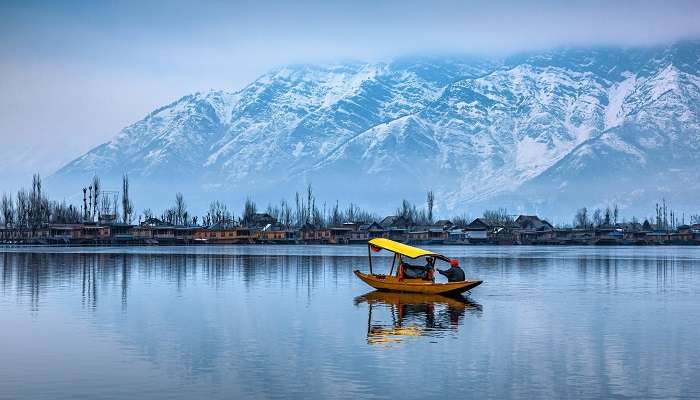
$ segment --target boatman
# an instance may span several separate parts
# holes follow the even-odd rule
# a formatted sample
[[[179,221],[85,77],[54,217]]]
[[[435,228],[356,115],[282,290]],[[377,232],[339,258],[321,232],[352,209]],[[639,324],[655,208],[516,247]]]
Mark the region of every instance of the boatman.
[[[463,269],[459,265],[459,261],[456,259],[450,259],[450,268],[446,270],[442,270],[438,269],[438,272],[448,278],[448,282],[460,282],[465,280],[465,275]]]

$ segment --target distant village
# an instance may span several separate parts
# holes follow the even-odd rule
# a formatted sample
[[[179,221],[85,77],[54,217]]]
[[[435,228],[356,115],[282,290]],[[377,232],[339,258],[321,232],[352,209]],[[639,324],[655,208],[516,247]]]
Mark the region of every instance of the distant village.
[[[129,193],[129,181],[125,174],[120,192],[102,190],[100,180],[96,177],[82,189],[83,197],[80,206],[49,200],[42,191],[41,178],[35,174],[31,190],[22,189],[14,196],[4,194],[0,200],[0,243],[4,245],[54,245],[67,246],[142,245],[293,244],[362,244],[371,239],[381,237],[417,245],[700,245],[700,217],[696,215],[680,218],[663,203],[656,205],[656,215],[654,219],[618,221],[618,206],[590,212],[585,208],[579,208],[570,226],[554,226],[546,220],[535,215],[510,215],[503,209],[485,211],[483,216],[471,219],[463,215],[449,219],[433,219],[434,194],[428,191],[425,207],[418,207],[404,200],[392,216],[376,216],[352,204],[341,210],[338,203],[330,207],[317,205],[311,186],[302,194],[297,193],[293,206],[283,200],[277,205],[270,205],[262,213],[252,200],[246,200],[241,216],[236,218],[226,205],[218,201],[212,202],[207,213],[200,217],[189,214],[183,194],[176,194],[173,206],[157,215],[147,208],[137,216]]]

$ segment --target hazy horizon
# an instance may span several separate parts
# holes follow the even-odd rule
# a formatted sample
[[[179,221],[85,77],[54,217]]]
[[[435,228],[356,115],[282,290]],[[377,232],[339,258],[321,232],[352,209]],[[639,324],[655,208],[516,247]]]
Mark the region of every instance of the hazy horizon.
[[[312,1],[292,4],[273,2],[206,3],[198,6],[153,2],[139,6],[135,3],[97,4],[80,2],[34,3],[12,3],[0,5],[4,21],[0,31],[4,40],[0,45],[0,104],[3,110],[0,131],[5,144],[0,151],[0,191],[10,191],[28,183],[33,172],[49,175],[64,164],[116,135],[121,129],[137,121],[155,109],[191,93],[211,90],[238,90],[272,68],[293,64],[335,63],[346,60],[385,61],[406,56],[473,55],[498,57],[517,53],[558,48],[647,47],[700,38],[700,9],[693,1],[651,2],[577,2],[562,4],[554,1],[520,2],[402,2],[335,4]]]

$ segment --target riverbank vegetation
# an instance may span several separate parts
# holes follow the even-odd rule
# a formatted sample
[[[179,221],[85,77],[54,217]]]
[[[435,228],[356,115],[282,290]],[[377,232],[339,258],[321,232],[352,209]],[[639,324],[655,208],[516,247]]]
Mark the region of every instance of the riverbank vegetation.
[[[96,175],[82,189],[82,201],[78,205],[50,199],[43,189],[41,177],[37,174],[33,177],[30,189],[21,189],[14,195],[4,193],[0,199],[0,223],[3,241],[10,242],[63,241],[75,242],[76,237],[113,241],[114,232],[124,239],[144,238],[157,241],[157,234],[144,232],[154,228],[170,230],[174,238],[177,231],[187,232],[183,237],[204,242],[213,242],[222,239],[220,233],[212,236],[211,232],[225,232],[223,239],[235,242],[272,241],[278,237],[283,242],[313,242],[346,243],[366,240],[374,236],[390,237],[407,242],[470,243],[617,243],[648,243],[693,242],[700,239],[700,214],[678,214],[663,199],[655,205],[655,215],[645,218],[623,217],[617,204],[591,210],[585,207],[578,209],[570,223],[554,226],[544,218],[532,215],[513,215],[503,208],[485,210],[478,216],[472,217],[465,211],[447,218],[437,219],[435,215],[435,192],[427,191],[425,204],[419,205],[404,200],[399,203],[392,215],[383,216],[352,203],[342,205],[338,200],[331,204],[318,200],[310,184],[303,193],[296,192],[291,203],[286,200],[260,208],[252,198],[247,198],[238,214],[225,201],[213,200],[201,216],[190,210],[182,193],[176,193],[171,206],[157,213],[146,207],[139,214],[132,199],[128,176],[124,174],[120,191],[106,191]]]

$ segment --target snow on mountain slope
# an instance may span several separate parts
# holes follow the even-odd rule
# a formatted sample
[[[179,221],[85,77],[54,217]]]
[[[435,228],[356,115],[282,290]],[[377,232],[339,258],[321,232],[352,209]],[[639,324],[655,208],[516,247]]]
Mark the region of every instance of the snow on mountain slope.
[[[627,94],[619,106],[624,120],[602,134],[583,143],[546,171],[520,188],[525,197],[544,192],[550,193],[546,199],[538,199],[542,208],[551,208],[555,204],[605,204],[616,202],[632,208],[639,202],[653,202],[662,198],[670,199],[678,207],[696,207],[700,184],[700,76],[683,72],[673,65],[667,65],[650,76],[636,79],[626,90]],[[578,189],[585,186],[585,191]]]
[[[224,129],[228,105],[235,102],[236,96],[217,91],[203,94],[189,95],[153,112],[140,121],[124,129],[111,141],[97,147],[59,170],[58,174],[70,175],[96,172],[107,175],[128,172],[136,176],[167,175],[174,172],[189,173],[189,167],[207,153],[212,142]]]
[[[561,198],[594,202],[611,197],[604,191],[589,190],[590,179],[617,180],[623,175],[640,186],[656,184],[647,180],[639,184],[636,173],[644,169],[683,170],[682,178],[698,178],[698,128],[700,43],[685,42],[652,49],[575,49],[520,55],[501,60],[447,57],[407,57],[387,63],[350,63],[331,65],[297,65],[272,70],[238,92],[213,91],[186,96],[154,112],[120,132],[113,140],[96,148],[60,169],[53,177],[54,181],[86,179],[96,172],[108,179],[128,172],[135,183],[141,182],[156,199],[161,189],[197,193],[204,199],[215,195],[237,200],[251,193],[264,201],[276,200],[311,182],[330,199],[341,198],[377,207],[405,196],[419,201],[427,189],[437,190],[443,210],[489,204],[551,206],[552,193],[559,193]],[[636,192],[657,195],[658,191],[636,187]]]
[[[418,113],[376,126],[355,136],[314,167],[318,171],[345,169],[371,174],[390,173],[401,173],[412,177],[427,186],[434,185],[445,191],[452,191],[453,203],[469,198],[481,199],[502,191],[508,191],[542,172],[567,154],[572,148],[604,130],[603,112],[607,95],[605,84],[590,74],[572,72],[555,68],[535,68],[526,65],[496,71],[483,77],[461,80],[449,85],[439,99]]]

